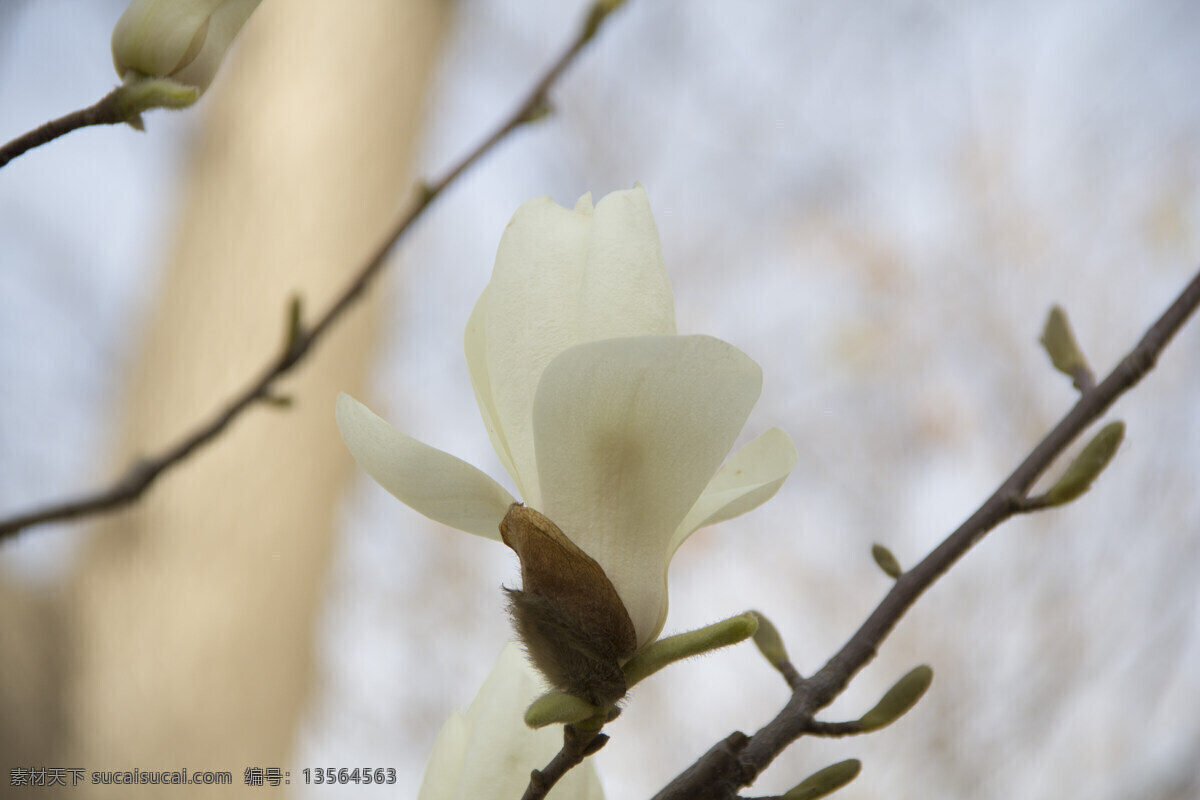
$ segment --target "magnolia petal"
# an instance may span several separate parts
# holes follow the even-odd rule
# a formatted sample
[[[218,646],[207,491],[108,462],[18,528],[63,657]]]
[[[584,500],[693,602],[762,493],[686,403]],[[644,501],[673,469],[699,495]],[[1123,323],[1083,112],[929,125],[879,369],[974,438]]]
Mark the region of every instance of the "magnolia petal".
[[[677,529],[672,539],[671,553],[697,529],[724,521],[748,512],[770,499],[778,490],[796,463],[798,456],[794,445],[788,434],[778,428],[772,428],[759,436],[732,456],[710,482]]]
[[[114,27],[112,42],[114,65],[122,78],[130,68],[146,75],[163,76],[170,75],[180,64],[208,19],[221,4],[222,0],[198,0],[188,3],[172,2],[168,0],[132,0]]]
[[[509,641],[465,714],[453,713],[437,736],[418,794],[418,800],[464,800],[488,797],[520,797],[528,784],[531,770],[545,765],[557,754],[562,744],[562,732],[556,725],[534,731],[524,724],[524,710],[543,690],[517,645]],[[549,798],[579,798],[583,800],[604,800],[593,759],[589,759],[565,775],[549,794]]]
[[[535,503],[537,474],[532,431],[531,410],[538,380],[546,364],[574,340],[575,299],[584,268],[591,221],[591,209],[569,210],[556,205],[548,196],[525,202],[515,213],[501,239],[492,278],[486,290],[486,310],[482,317],[486,359],[496,423],[507,445],[515,472],[519,474],[523,494],[531,504]]]
[[[675,333],[673,303],[654,221],[643,188],[606,195],[594,209],[589,194],[581,197],[572,210],[561,207],[545,196],[527,202],[518,209],[502,236],[491,281],[482,300],[477,320],[483,331],[467,335],[478,339],[472,359],[485,358],[490,398],[485,404],[492,418],[505,452],[526,501],[537,506],[542,493],[537,483],[531,413],[537,385],[545,366],[562,351],[583,341],[620,336]],[[483,369],[472,364],[472,378],[483,376]]]
[[[498,527],[514,500],[508,492],[491,478],[473,466],[451,455],[409,437],[379,417],[358,401],[343,393],[338,396],[336,412],[337,423],[343,440],[361,467],[384,488],[404,503],[425,516],[452,527],[490,539],[500,540]]]
[[[585,273],[582,277],[578,307],[578,342],[624,336],[675,333],[673,298],[662,255],[656,226],[645,191],[639,184],[635,189],[607,194],[595,207]]]
[[[116,71],[123,77],[130,71],[149,76],[168,77],[203,91],[212,81],[228,48],[261,0],[133,0],[113,28],[112,49]]]
[[[488,291],[486,286],[469,317],[464,337],[464,347],[470,379],[481,415],[491,443],[503,467],[515,483],[519,492],[528,504],[536,506],[540,504],[540,495],[537,490],[536,473],[527,476],[521,475],[515,467],[510,448],[503,429],[499,424],[493,396],[486,355],[487,350],[484,319],[486,315]]]
[[[182,84],[197,86],[202,92],[211,84],[229,48],[261,0],[225,0],[209,18],[207,34],[199,53],[171,75]]]
[[[545,369],[535,401],[533,418],[544,513],[602,566],[626,606],[642,646],[661,630],[666,611],[665,577],[674,533],[731,448],[761,390],[761,370],[750,358],[728,343],[706,336],[641,336],[590,342],[566,350]]]

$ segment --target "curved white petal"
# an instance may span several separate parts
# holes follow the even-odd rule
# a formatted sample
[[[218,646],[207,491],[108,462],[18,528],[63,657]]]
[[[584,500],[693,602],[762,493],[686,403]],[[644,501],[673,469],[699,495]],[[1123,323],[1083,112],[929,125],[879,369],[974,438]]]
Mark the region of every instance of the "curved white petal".
[[[222,0],[199,0],[189,3],[170,2],[166,0],[132,0],[114,27],[112,41],[113,61],[121,78],[129,68],[147,75],[164,76],[173,73],[214,11],[221,6]]]
[[[487,538],[500,540],[498,525],[514,500],[508,492],[491,478],[473,466],[451,455],[409,437],[376,415],[364,405],[346,394],[339,394],[336,411],[337,424],[344,442],[362,468],[384,488],[407,505],[425,516],[452,527]]]
[[[513,480],[526,503],[538,507],[540,503],[540,495],[537,489],[536,475],[522,476],[515,467],[511,450],[503,429],[500,425],[495,407],[486,355],[487,349],[484,320],[486,316],[488,291],[486,287],[476,303],[469,318],[464,337],[464,348],[470,379],[481,415],[491,443],[503,467]]]
[[[173,77],[179,82],[198,87],[202,92],[211,84],[230,46],[261,0],[224,0],[208,20],[208,30],[200,52],[174,73]]]
[[[534,407],[534,425],[544,513],[604,569],[627,607],[641,646],[660,631],[666,612],[665,578],[674,533],[731,448],[761,390],[761,372],[757,364],[730,344],[707,336],[644,336],[597,341],[570,348],[549,364],[542,377]]]
[[[561,748],[562,736],[559,726],[549,726],[535,731],[524,725],[524,710],[543,690],[517,645],[509,641],[465,714],[454,712],[439,732],[420,787],[418,800],[473,800],[486,797],[518,798],[528,786],[530,771],[548,763]],[[549,794],[549,798],[578,798],[582,800],[604,800],[592,758],[565,775]]]
[[[675,531],[670,550],[672,554],[684,540],[696,530],[744,514],[765,502],[775,494],[797,462],[797,453],[791,438],[780,428],[772,428],[759,436],[732,456],[716,474]]]
[[[625,336],[675,333],[673,298],[661,251],[657,230],[645,191],[639,184],[635,189],[609,193],[595,207],[587,259],[587,267],[582,278],[578,306],[578,336],[575,343]]]
[[[487,377],[487,389],[476,386],[482,412],[497,432],[492,441],[529,503],[536,506],[542,494],[538,485],[531,416],[534,397],[543,369],[560,352],[580,342],[619,336],[674,333],[673,302],[654,222],[643,188],[608,194],[594,209],[589,195],[582,196],[574,209],[563,208],[546,196],[526,202],[517,210],[502,236],[491,280],[472,317],[479,330],[467,332],[472,379]]]

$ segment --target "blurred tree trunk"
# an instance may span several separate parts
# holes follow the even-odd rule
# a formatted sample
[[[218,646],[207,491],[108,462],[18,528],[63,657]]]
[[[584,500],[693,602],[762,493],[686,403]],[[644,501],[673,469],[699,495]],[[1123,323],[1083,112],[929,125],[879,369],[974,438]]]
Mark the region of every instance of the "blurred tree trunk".
[[[240,788],[246,766],[292,768],[289,756],[310,683],[315,616],[323,597],[337,502],[352,471],[332,418],[336,392],[363,389],[378,309],[377,292],[335,328],[281,388],[295,400],[291,409],[252,408],[222,436],[156,485],[138,507],[101,523],[79,567],[64,612],[67,655],[63,709],[68,722],[59,765],[97,770],[220,770],[233,772],[234,788],[222,788],[222,797],[263,791]],[[437,0],[363,0],[351,3],[290,0],[262,3],[200,109],[206,116],[182,199],[178,232],[163,275],[160,297],[131,386],[121,462],[173,440],[241,388],[282,345],[287,298],[299,291],[308,310],[323,309],[378,241],[412,186],[411,164],[423,117],[421,111],[450,7]],[[163,787],[79,788],[70,797],[162,796]],[[171,797],[209,796],[212,790],[170,787]]]

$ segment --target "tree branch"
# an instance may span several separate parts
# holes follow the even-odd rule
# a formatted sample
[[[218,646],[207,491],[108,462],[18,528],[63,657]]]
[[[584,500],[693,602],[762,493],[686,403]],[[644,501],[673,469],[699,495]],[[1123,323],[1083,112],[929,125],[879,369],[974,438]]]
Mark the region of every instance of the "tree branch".
[[[541,770],[533,770],[528,787],[520,800],[542,800],[556,783],[571,769],[604,746],[610,737],[596,730],[585,730],[573,725],[564,725],[564,744],[558,754]]]
[[[730,759],[728,749],[716,746],[654,796],[654,800],[680,800],[699,796],[723,800],[735,797],[738,788],[749,784],[789,745],[803,734],[834,735],[855,733],[850,724],[815,721],[812,715],[832,702],[844,690],[853,676],[872,660],[881,644],[904,614],[929,587],[993,528],[1025,509],[1028,490],[1070,443],[1152,369],[1163,350],[1200,304],[1200,276],[1199,272],[1135,347],[1102,382],[1081,392],[1080,399],[979,509],[916,566],[901,575],[879,605],[846,644],[815,675],[800,682],[783,710],[745,743],[735,759]]]
[[[122,89],[118,87],[92,106],[72,112],[64,116],[46,123],[12,140],[0,147],[0,167],[31,149],[38,147],[75,130],[88,126],[117,124],[127,121],[128,113],[121,107],[120,98]]]
[[[121,508],[137,500],[160,475],[192,455],[196,450],[218,437],[235,419],[256,402],[272,399],[274,383],[299,363],[326,332],[363,294],[385,265],[388,254],[430,204],[463,173],[523,123],[535,121],[546,113],[548,92],[598,30],[606,17],[617,6],[610,0],[597,0],[576,36],[562,54],[548,67],[527,95],[489,136],[432,183],[423,183],[409,209],[400,215],[380,245],[331,305],[311,326],[293,325],[282,353],[269,361],[254,380],[203,423],[158,454],[139,460],[110,486],[79,498],[65,500],[0,520],[0,542],[15,535],[24,529],[53,521],[71,520]],[[14,148],[8,159],[73,128],[66,128],[19,149],[11,142],[2,149]],[[75,114],[87,114],[115,96],[115,91],[94,107]],[[43,127],[55,126],[75,116],[69,116]],[[15,142],[32,137],[33,131]]]

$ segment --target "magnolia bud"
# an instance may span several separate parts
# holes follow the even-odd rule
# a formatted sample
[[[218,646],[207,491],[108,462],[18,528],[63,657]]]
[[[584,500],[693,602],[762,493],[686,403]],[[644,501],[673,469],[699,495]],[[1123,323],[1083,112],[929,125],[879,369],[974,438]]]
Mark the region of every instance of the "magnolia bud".
[[[123,79],[142,76],[169,78],[181,84],[195,87],[202,93],[212,81],[228,48],[261,0],[132,0],[114,28],[112,39],[114,66]]]
[[[872,555],[877,565],[885,574],[894,579],[898,579],[904,573],[898,561],[888,548],[877,543],[872,546]]]
[[[601,566],[568,538],[553,522],[539,512],[514,503],[500,525],[502,541],[516,552],[521,564],[522,590],[507,589],[515,629],[534,665],[544,674],[552,686],[600,707],[609,706],[624,696],[627,689],[621,663],[636,651],[637,637],[629,614]]]
[[[770,663],[777,666],[790,660],[781,636],[777,629],[765,615],[757,611],[751,611],[757,621],[757,627],[753,635],[754,641],[759,650]]]
[[[814,800],[828,795],[852,781],[861,772],[861,762],[856,759],[849,759],[829,766],[811,775],[801,783],[783,795],[783,800]]]
[[[1045,506],[1061,505],[1072,501],[1088,491],[1092,483],[1106,467],[1123,440],[1124,430],[1124,422],[1117,421],[1108,424],[1102,428],[1074,459],[1060,478],[1044,495]]]
[[[1082,391],[1085,387],[1082,377],[1091,375],[1090,369],[1076,341],[1065,311],[1055,304],[1048,314],[1040,340],[1056,369],[1072,378],[1076,388]]]
[[[933,674],[932,669],[925,664],[913,669],[893,685],[879,702],[858,721],[862,727],[862,732],[871,732],[887,726],[909,711],[923,695],[931,683]]]

